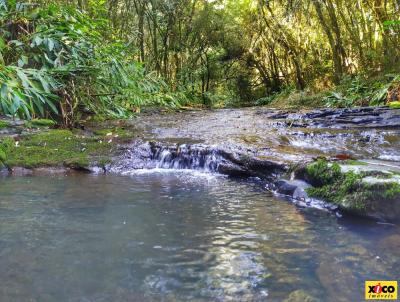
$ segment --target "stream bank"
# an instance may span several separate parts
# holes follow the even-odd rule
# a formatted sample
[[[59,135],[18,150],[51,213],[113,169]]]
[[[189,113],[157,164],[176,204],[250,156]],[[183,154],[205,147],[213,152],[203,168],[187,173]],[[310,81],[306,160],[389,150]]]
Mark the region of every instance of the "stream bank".
[[[400,110],[394,110],[384,107],[367,107],[351,109],[327,109],[299,112],[257,108],[192,111],[169,113],[151,112],[142,114],[134,120],[105,122],[100,124],[88,123],[80,130],[66,130],[48,129],[47,125],[32,125],[28,128],[19,122],[3,121],[4,125],[0,131],[3,169],[13,174],[33,174],[48,171],[59,173],[69,171],[123,173],[139,169],[194,169],[220,173],[234,177],[257,177],[264,180],[267,188],[279,194],[289,196],[299,204],[339,210],[384,221],[397,222],[400,216]]]

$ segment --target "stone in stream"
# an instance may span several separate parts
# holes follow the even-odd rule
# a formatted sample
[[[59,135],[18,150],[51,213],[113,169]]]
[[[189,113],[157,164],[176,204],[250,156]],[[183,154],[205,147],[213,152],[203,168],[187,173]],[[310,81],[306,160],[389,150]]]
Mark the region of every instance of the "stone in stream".
[[[323,260],[319,265],[316,271],[316,274],[321,284],[327,292],[327,301],[336,302],[343,302],[354,301],[354,294],[359,292],[360,293],[363,285],[360,285],[357,280],[353,273],[352,269],[341,263],[337,263],[333,260]],[[345,287],[341,286],[346,283]],[[361,298],[361,294],[359,294],[360,299]]]
[[[315,298],[307,293],[306,291],[302,290],[297,290],[290,293],[287,299],[284,300],[284,302],[316,302],[319,300]]]
[[[399,257],[400,255],[400,235],[395,234],[383,238],[379,243],[380,250],[381,248],[384,253],[385,253],[389,252],[397,254]]]
[[[286,119],[291,121],[291,126],[302,127],[314,126],[315,127],[335,127],[339,128],[366,127],[398,127],[400,124],[400,110],[393,110],[387,107],[359,107],[361,108],[343,109],[329,109],[315,110],[301,114],[288,112],[284,113],[278,113],[274,115],[270,115],[270,118],[275,119]]]

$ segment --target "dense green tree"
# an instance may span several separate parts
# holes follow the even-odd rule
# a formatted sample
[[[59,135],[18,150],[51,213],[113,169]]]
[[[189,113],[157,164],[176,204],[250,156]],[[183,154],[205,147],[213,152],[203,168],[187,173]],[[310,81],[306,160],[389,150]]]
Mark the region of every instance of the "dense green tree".
[[[135,66],[141,66],[144,74],[160,81],[163,92],[169,91],[180,99],[212,105],[231,103],[244,104],[291,89],[304,90],[321,90],[332,87],[351,77],[371,78],[399,72],[400,3],[396,0],[289,0],[113,0],[30,0],[30,5],[36,9],[45,9],[53,4],[65,10],[67,6],[85,15],[85,26],[91,28],[85,38],[92,43],[85,56],[99,60],[127,59]],[[8,33],[0,41],[2,60],[6,65],[16,66],[34,53],[38,54],[40,47],[22,47],[23,51],[10,52],[13,41],[23,37],[21,43],[32,40],[36,33],[31,31],[39,21],[26,16],[17,22],[16,15],[6,8],[19,6],[19,2],[0,0],[2,33]],[[106,100],[110,104],[116,102],[123,107],[128,107],[129,100],[122,101],[123,98],[137,98],[137,93],[128,93],[130,87],[124,87],[124,93]],[[66,91],[79,90],[77,72],[63,86]],[[99,101],[100,95],[114,95],[114,92],[104,92],[86,93],[87,104]],[[97,34],[97,42],[92,40],[92,30]],[[26,67],[32,67],[30,58]],[[138,106],[147,103],[135,101]],[[49,17],[47,23],[56,22]],[[19,27],[16,32],[10,25]],[[89,60],[84,64],[95,64]],[[93,100],[93,95],[97,95],[97,100]]]

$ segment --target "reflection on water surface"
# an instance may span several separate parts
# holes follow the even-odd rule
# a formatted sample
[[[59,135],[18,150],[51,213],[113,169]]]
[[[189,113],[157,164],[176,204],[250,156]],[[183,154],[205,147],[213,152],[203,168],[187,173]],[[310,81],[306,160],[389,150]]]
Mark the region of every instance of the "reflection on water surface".
[[[0,294],[3,301],[256,301],[303,301],[308,297],[320,301],[354,301],[362,299],[364,279],[400,279],[400,231],[398,227],[377,224],[370,222],[339,219],[329,213],[318,210],[298,208],[289,202],[275,198],[254,183],[232,181],[227,178],[196,173],[143,173],[129,176],[97,176],[89,175],[7,178],[0,179]]]

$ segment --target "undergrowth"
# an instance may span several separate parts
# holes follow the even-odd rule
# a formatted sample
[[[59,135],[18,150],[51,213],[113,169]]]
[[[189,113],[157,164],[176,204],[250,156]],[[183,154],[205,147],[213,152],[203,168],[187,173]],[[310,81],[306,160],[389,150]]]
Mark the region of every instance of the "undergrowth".
[[[289,86],[281,91],[259,99],[255,103],[255,105],[263,106],[267,106],[279,108],[314,108],[318,107],[345,108],[360,106],[380,106],[388,104],[392,108],[400,108],[400,95],[390,96],[390,92],[400,88],[400,75],[396,74],[390,74],[385,76],[376,78],[366,78],[359,76],[347,76],[343,78],[341,83],[335,87],[326,90],[316,91],[309,89],[302,91],[297,91],[294,86]]]

